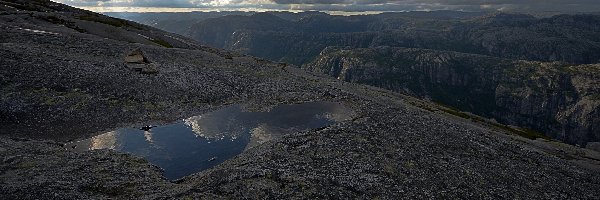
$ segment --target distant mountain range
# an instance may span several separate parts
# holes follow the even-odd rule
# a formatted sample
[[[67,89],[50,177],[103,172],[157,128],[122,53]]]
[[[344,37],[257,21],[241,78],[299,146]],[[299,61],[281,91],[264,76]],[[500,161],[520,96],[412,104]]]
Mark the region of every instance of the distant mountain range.
[[[375,15],[353,16],[334,16],[316,12],[299,14],[287,14],[288,18],[277,12],[257,13],[250,15],[246,13],[222,13],[221,17],[214,16],[219,13],[200,14],[196,13],[179,15],[171,14],[161,14],[156,16],[169,15],[169,18],[161,18],[161,22],[151,22],[134,17],[130,18],[170,31],[188,36],[208,45],[284,62],[301,65],[311,61],[327,46],[347,46],[357,48],[385,46],[434,49],[486,55],[504,58],[543,61],[559,61],[577,64],[597,63],[600,59],[600,40],[598,36],[600,29],[600,15],[556,15],[545,18],[537,18],[530,15],[502,13],[474,13],[446,11],[426,12],[388,13]],[[188,15],[204,16],[187,20]],[[185,18],[186,23],[180,23]],[[178,28],[171,28],[167,26],[174,26]]]
[[[295,14],[282,12],[250,13],[237,13],[139,14],[146,17],[168,15],[153,25],[196,39],[205,44],[282,62],[290,63],[344,80],[372,85],[431,99],[438,102],[514,125],[525,126],[566,142],[583,145],[587,142],[600,141],[599,105],[596,67],[588,64],[600,63],[600,15],[590,14],[540,14],[535,17],[529,14],[440,11],[427,12],[384,13],[375,15],[335,16],[317,12]],[[185,16],[200,16],[181,24],[176,20]],[[130,19],[148,23],[137,16]],[[168,28],[166,24],[178,24],[176,28]]]

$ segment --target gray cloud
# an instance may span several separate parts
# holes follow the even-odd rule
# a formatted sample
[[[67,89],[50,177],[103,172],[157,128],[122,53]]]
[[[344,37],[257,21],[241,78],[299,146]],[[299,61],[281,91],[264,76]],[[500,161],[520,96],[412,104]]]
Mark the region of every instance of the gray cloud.
[[[63,3],[74,6],[92,6],[115,7],[163,7],[176,8],[197,7],[200,5],[201,1],[191,0],[167,0],[169,1],[161,0],[55,0],[56,2]]]
[[[351,10],[360,11],[370,10],[385,11],[414,10],[437,10],[441,9],[456,10],[469,10],[473,11],[484,10],[530,11],[572,11],[595,12],[600,11],[600,4],[599,0],[273,0],[274,3],[284,5],[295,5],[299,7],[316,8],[317,10],[323,8],[330,10],[353,11]]]
[[[593,12],[600,12],[600,0],[99,0],[55,0],[55,1],[75,6],[129,7],[155,7],[178,8],[233,8],[280,9],[341,11],[396,11],[419,10],[465,10],[469,11],[492,10],[521,11],[570,11]]]
[[[515,5],[522,4],[520,5],[541,4],[551,4],[562,5],[583,4],[592,5],[600,3],[596,0],[273,0],[273,2],[280,4],[358,4],[362,5],[385,4],[430,4],[453,5],[500,5],[511,4]]]

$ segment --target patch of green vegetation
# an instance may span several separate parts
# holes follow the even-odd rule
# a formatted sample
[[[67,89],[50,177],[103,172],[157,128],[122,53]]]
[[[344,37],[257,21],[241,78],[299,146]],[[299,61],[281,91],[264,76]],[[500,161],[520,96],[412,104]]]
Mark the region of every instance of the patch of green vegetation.
[[[156,108],[157,106],[157,105],[151,102],[143,102],[142,105],[143,105],[145,109],[152,110]]]
[[[281,63],[277,63],[277,66],[281,68],[282,70],[286,68],[287,66],[288,68],[288,64],[283,62],[279,62]]]
[[[87,31],[75,25],[74,22],[68,21],[56,16],[51,15],[49,16],[41,16],[37,18],[50,22],[54,24],[64,25],[64,26],[75,30],[81,33],[86,33]]]
[[[89,15],[83,15],[76,18],[79,18],[77,19],[88,21],[100,23],[116,27],[133,27],[128,21],[114,18],[101,16]]]
[[[472,117],[472,116],[465,113],[452,108],[442,107],[441,110],[449,114],[462,118],[467,119],[471,119]]]
[[[198,108],[196,107],[201,107],[205,105],[210,103],[210,102],[203,99],[193,99],[195,100],[189,101],[189,105],[191,105],[191,107]],[[188,104],[187,102],[184,104]]]
[[[267,77],[271,75],[269,72],[260,70],[261,71],[254,71],[254,74],[256,77],[263,78]]]
[[[158,112],[151,112],[147,114],[148,118],[152,120],[160,120],[163,116]]]
[[[145,102],[141,103],[145,109],[150,110],[156,110],[161,108],[164,107],[163,105],[159,103],[149,102]]]
[[[78,109],[82,108],[86,105],[87,101],[90,97],[90,95],[83,93],[78,90],[67,91],[63,92],[58,92],[54,90],[46,88],[38,88],[40,89],[35,89],[27,93],[28,97],[29,96],[35,97],[39,99],[41,105],[50,106],[55,106],[61,104],[73,104],[69,106],[72,109]]]
[[[169,43],[161,39],[150,39],[150,41],[157,44],[167,48],[173,48],[173,46]]]
[[[132,99],[120,99],[116,98],[112,97],[114,98],[103,98],[99,100],[106,102],[110,107],[115,108],[119,108],[125,111],[142,110],[149,111],[149,115],[154,115],[156,116],[149,116],[152,117],[159,117],[159,113],[155,113],[151,111],[158,111],[162,110],[166,108],[168,104],[164,102],[152,102],[140,100]]]
[[[353,136],[352,137],[351,141],[353,141],[361,143],[367,143],[368,141],[368,139],[367,139],[360,134],[357,134]]]
[[[515,77],[520,77],[526,74],[530,74],[532,73],[530,69],[532,64],[524,62],[517,62],[519,63],[514,63],[510,65],[504,69],[504,73],[510,76]]]
[[[573,69],[572,66],[568,66],[562,65],[561,66],[557,66],[556,69],[557,71],[562,73],[566,73],[570,74],[571,73],[575,73],[577,72],[576,69]]]
[[[68,27],[77,31],[81,33],[87,33],[87,30],[81,28],[77,26],[71,26],[73,27],[67,26]]]
[[[128,157],[130,158],[126,159],[126,163],[125,164],[130,167],[136,167],[142,165],[147,164],[147,161],[141,158],[133,157]]]
[[[44,11],[44,10],[47,6],[47,2],[38,0],[31,0],[33,1],[19,3],[15,3],[8,1],[3,1],[2,3],[18,9],[20,10],[37,11]]]
[[[24,93],[28,96],[35,97],[39,99],[41,105],[52,106],[59,104],[62,100],[58,98],[56,92],[47,88],[44,87],[35,89],[32,90]]]
[[[60,100],[54,97],[48,97],[44,99],[43,104],[44,105],[52,106],[55,105],[59,104]]]
[[[385,173],[391,176],[396,176],[397,174],[397,170],[395,166],[390,163],[387,163],[383,165],[383,169],[384,173]]]
[[[87,102],[85,101],[80,101],[76,103],[69,108],[72,110],[78,110],[84,108],[87,104]]]
[[[48,88],[43,87],[39,88],[32,90],[32,92],[36,94],[42,93],[46,93],[50,90]]]
[[[411,160],[412,161],[407,161],[403,163],[404,167],[408,168],[412,168],[415,167],[415,163]]]
[[[38,165],[33,161],[22,161],[24,162],[20,162],[17,166],[17,168],[26,169],[27,169],[33,168]]]
[[[127,99],[128,100],[119,101],[115,104],[112,106],[119,107],[120,107],[127,111],[136,110],[137,108],[138,103],[137,102],[133,100]]]
[[[412,101],[408,101],[409,104],[416,107],[432,112],[436,111],[438,109],[435,109],[431,107],[421,103],[417,103]]]
[[[138,103],[136,101],[129,99],[110,98],[107,98],[106,100],[110,108],[120,108],[127,111],[137,109],[137,107]]]
[[[520,129],[516,129],[509,126],[498,124],[492,124],[492,125],[501,129],[520,136],[533,140],[538,139],[536,138],[541,138],[549,140],[551,140],[552,139],[547,136],[546,136],[539,132],[529,129],[524,128]]]
[[[119,100],[115,97],[108,97],[104,98],[100,98],[99,100],[102,101],[107,102],[109,106],[113,107],[119,105]]]
[[[461,118],[470,120],[474,122],[487,122],[485,119],[475,115],[471,115],[453,108],[447,107],[440,105],[441,107],[440,111],[441,110],[447,113]]]
[[[51,15],[44,18],[47,21],[57,24],[66,24],[67,22],[67,21],[61,18],[54,16]]]
[[[477,122],[493,126],[494,127],[499,128],[510,133],[533,140],[540,138],[551,140],[548,136],[534,130],[523,128],[516,129],[506,125],[495,123],[488,121],[483,118],[465,113],[460,111],[453,108],[446,107],[442,105],[439,105],[441,110],[447,113],[464,119],[468,119],[474,122]]]
[[[98,17],[91,16],[85,15],[87,16],[82,16],[78,17],[78,19],[88,21],[96,22],[113,26],[117,27],[121,27],[125,26],[125,24],[121,22],[117,21],[108,20],[102,19]]]

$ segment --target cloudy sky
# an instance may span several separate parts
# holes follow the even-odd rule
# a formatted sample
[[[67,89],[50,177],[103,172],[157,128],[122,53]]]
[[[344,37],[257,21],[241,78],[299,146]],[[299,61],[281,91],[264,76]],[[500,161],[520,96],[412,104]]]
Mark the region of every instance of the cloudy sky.
[[[200,10],[310,10],[333,11],[350,11],[354,12],[373,11],[397,11],[420,10],[462,10],[466,11],[493,10],[516,11],[564,11],[587,12],[600,12],[600,0],[99,0],[54,0],[54,1],[97,11],[177,11]]]

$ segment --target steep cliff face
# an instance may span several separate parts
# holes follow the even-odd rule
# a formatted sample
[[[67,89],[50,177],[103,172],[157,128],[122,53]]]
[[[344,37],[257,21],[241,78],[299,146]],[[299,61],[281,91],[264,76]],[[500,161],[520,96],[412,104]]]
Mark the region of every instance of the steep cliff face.
[[[600,106],[600,77],[598,73],[600,65],[585,65],[573,66],[557,63],[550,63],[506,60],[492,57],[454,52],[418,49],[379,47],[366,49],[343,49],[329,48],[323,51],[315,61],[304,66],[304,68],[350,82],[363,83],[427,98],[464,110],[495,119],[504,123],[527,127],[544,133],[551,137],[567,142],[585,145],[586,143],[600,140],[599,118]]]
[[[600,104],[600,88],[598,71],[600,65],[567,66],[550,63],[518,63],[515,67],[505,71],[505,76],[496,88],[495,102],[499,109],[495,112],[495,116],[511,124],[526,124],[545,133],[550,136],[567,142],[583,144],[600,140],[599,118]]]

